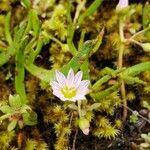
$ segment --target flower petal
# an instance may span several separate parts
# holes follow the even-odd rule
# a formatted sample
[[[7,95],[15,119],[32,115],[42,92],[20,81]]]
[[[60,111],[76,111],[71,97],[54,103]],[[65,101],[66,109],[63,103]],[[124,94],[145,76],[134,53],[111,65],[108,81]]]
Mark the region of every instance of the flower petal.
[[[62,72],[56,71],[56,78],[60,86],[63,87],[66,85],[66,76],[65,78],[64,74],[60,73]]]
[[[53,90],[59,90],[61,88],[59,84],[55,81],[53,81],[49,84],[51,85]]]
[[[54,92],[53,90],[53,94],[60,99],[60,100],[65,101],[65,99],[63,95],[62,95],[60,91],[55,90]]]
[[[77,95],[86,95],[89,91],[89,89],[87,88],[82,89],[84,88],[78,88],[77,91]]]
[[[74,72],[72,68],[69,70],[69,72],[67,76],[67,85],[70,87],[72,87],[74,82]]]
[[[84,72],[80,71],[75,75],[74,80],[74,84],[76,88],[80,85],[83,74],[83,73]]]
[[[79,89],[84,89],[88,87],[90,83],[90,81],[88,80],[85,80],[81,81],[81,82],[78,88]]]

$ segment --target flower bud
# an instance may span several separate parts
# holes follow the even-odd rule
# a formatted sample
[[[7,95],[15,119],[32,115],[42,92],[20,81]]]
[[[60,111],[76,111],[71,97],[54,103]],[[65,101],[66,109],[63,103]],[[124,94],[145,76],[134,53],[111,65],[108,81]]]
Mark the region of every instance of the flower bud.
[[[89,129],[90,125],[89,120],[88,120],[85,118],[80,118],[78,121],[79,128],[80,128],[85,135],[88,135],[90,130]]]
[[[141,45],[144,51],[146,52],[150,52],[150,43],[142,43]]]
[[[116,10],[120,10],[128,6],[128,0],[119,0],[119,2],[116,8]]]

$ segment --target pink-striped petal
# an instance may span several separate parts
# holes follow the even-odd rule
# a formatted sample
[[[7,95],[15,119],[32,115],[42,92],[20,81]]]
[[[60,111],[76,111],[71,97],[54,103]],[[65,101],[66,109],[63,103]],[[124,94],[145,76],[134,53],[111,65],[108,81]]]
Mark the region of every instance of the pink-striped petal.
[[[53,90],[59,90],[61,88],[59,84],[55,81],[53,81],[49,84],[51,85]]]
[[[74,82],[74,72],[72,68],[69,70],[69,72],[67,76],[67,85],[70,87],[72,87]]]
[[[80,81],[82,82],[80,83],[78,88],[80,89],[84,89],[88,87],[90,83],[90,81],[88,80],[82,80],[84,81]]]
[[[83,73],[84,72],[80,71],[75,75],[74,80],[74,84],[76,88],[79,86],[83,75]]]
[[[61,72],[57,71],[56,72],[56,78],[60,86],[63,87],[66,85],[66,78],[65,77]]]

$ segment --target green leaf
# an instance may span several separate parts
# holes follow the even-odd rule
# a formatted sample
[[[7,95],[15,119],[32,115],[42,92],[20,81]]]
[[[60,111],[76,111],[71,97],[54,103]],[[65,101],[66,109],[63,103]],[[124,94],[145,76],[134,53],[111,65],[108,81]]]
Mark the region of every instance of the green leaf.
[[[10,122],[7,128],[8,131],[12,131],[16,126],[17,124],[17,120],[14,120]]]
[[[140,63],[130,67],[124,71],[122,73],[126,75],[133,76],[134,76],[144,71],[146,71],[150,70],[150,61],[145,62],[141,63]]]
[[[31,3],[30,0],[21,0],[21,2],[22,6],[26,8],[30,8]]]
[[[150,105],[147,101],[143,101],[142,103],[143,107],[148,109],[149,111],[150,109]]]
[[[92,93],[90,94],[93,99],[97,101],[99,101],[104,100],[102,99],[106,97],[115,91],[119,89],[120,85],[121,84],[117,83],[112,86],[108,88],[107,89],[100,92]]]
[[[98,109],[99,108],[101,104],[99,103],[96,103],[92,104],[92,105],[88,107],[88,111],[93,111],[91,110]]]
[[[84,62],[88,57],[88,56],[94,45],[95,44],[94,41],[90,40],[88,41],[86,41],[83,45],[81,49],[79,51],[77,55],[72,58],[68,64],[64,65],[62,69],[61,68],[61,72],[63,72],[66,76],[68,73],[68,72],[70,69],[71,68],[75,71],[77,71]]]
[[[86,10],[83,14],[81,14],[78,20],[77,26],[78,24],[80,26],[82,24],[86,17],[91,16],[98,8],[101,4],[102,2],[102,0],[94,0],[94,1]]]
[[[137,83],[138,84],[145,84],[145,82],[141,80],[137,77],[125,76],[120,77],[128,84],[133,84]]]
[[[26,44],[27,40],[26,43],[24,40],[23,43],[20,43],[20,47],[17,53],[16,52],[15,62],[16,66],[16,70],[17,74],[15,76],[15,88],[18,95],[19,93],[20,99],[20,101],[23,103],[21,104],[25,104],[27,101],[25,88],[24,79],[25,75],[24,62],[24,58],[25,60],[24,55],[24,51]]]
[[[25,37],[25,33],[26,27],[27,26],[26,23],[23,23],[19,25],[20,26],[15,27],[14,34],[14,40],[13,38],[14,43],[12,44],[15,44],[17,46],[22,42]],[[18,47],[17,48],[18,50]]]
[[[8,118],[12,115],[11,113],[7,113],[7,114],[1,116],[0,118],[0,122]]]
[[[90,80],[89,69],[89,62],[87,58],[81,66],[80,69],[82,70],[83,74],[83,79]]]
[[[23,105],[20,110],[20,111],[22,114],[27,112],[27,110],[31,110],[31,108],[27,105]]]
[[[29,112],[23,113],[23,120],[26,125],[32,126],[36,124],[37,124],[37,114],[34,112],[33,111]]]
[[[78,109],[77,105],[73,104],[69,104],[68,107],[69,108],[73,110],[78,110]]]
[[[36,36],[39,32],[40,28],[40,24],[39,19],[37,13],[37,11],[32,9],[30,12],[31,14],[30,18],[32,23],[32,27],[35,34]]]
[[[88,41],[84,43],[82,48],[78,53],[78,54],[71,59],[68,64],[64,65],[60,70],[63,74],[67,75],[70,68],[71,68],[76,72],[87,58],[90,51],[92,50],[94,43],[93,41]],[[53,81],[55,78],[55,71],[54,69],[50,70],[45,69],[40,67],[38,67],[29,61],[27,59],[26,62],[25,66],[28,71],[35,76],[41,79],[42,81],[49,82]]]
[[[8,114],[8,113],[12,113],[13,111],[10,106],[6,105],[2,106],[1,105],[0,109],[3,113]]]
[[[10,95],[9,98],[9,103],[12,108],[20,108],[22,104],[21,103],[20,96],[18,95],[13,95],[15,96]]]

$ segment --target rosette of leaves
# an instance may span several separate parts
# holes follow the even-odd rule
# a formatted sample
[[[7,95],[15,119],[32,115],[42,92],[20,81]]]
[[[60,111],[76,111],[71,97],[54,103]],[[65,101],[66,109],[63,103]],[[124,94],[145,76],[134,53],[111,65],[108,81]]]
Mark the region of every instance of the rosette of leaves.
[[[146,150],[150,149],[150,132],[147,134],[141,134],[141,138],[145,139],[144,140],[144,142],[140,144],[140,150]]]
[[[5,114],[0,117],[0,121],[3,121],[5,119],[9,119],[10,123],[9,123],[7,128],[9,132],[10,131],[11,131],[18,125],[20,129],[22,129],[24,125],[28,125],[31,126],[36,124],[37,122],[37,117],[36,113],[32,111],[32,110],[28,105],[24,104],[21,103],[20,96],[18,95],[10,95],[9,98],[9,104],[3,105],[0,107],[0,110]]]

